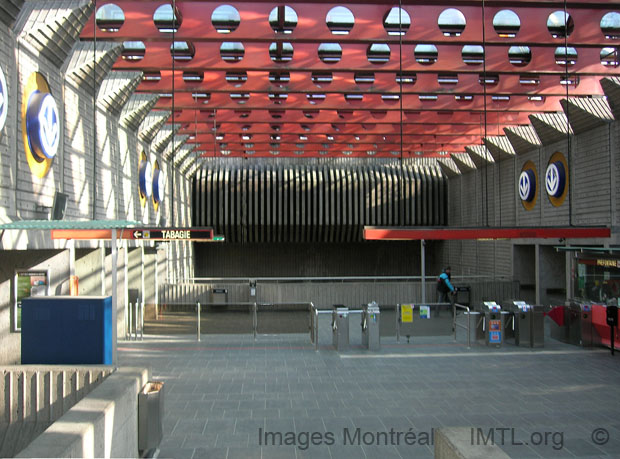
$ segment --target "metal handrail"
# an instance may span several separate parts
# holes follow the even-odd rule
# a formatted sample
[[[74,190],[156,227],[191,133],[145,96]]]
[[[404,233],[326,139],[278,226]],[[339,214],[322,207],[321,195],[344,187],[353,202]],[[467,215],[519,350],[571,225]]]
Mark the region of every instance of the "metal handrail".
[[[200,323],[200,316],[201,306],[205,305],[208,306],[223,306],[228,305],[243,306],[245,305],[252,306],[252,313],[253,317],[252,324],[254,341],[257,337],[258,320],[257,317],[258,306],[269,306],[282,305],[310,305],[310,311],[316,308],[312,302],[290,302],[272,303],[244,302],[215,303],[204,303],[196,302],[197,320],[197,341],[200,341],[201,330]]]
[[[186,281],[190,283],[203,282],[226,282],[249,283],[250,281],[263,282],[274,282],[325,281],[339,281],[374,280],[379,281],[404,280],[408,281],[415,280],[422,280],[422,276],[351,276],[329,277],[318,276],[316,277],[254,277],[250,278],[246,277],[189,277],[182,279],[176,279],[172,282],[167,283],[182,284]],[[453,275],[452,279],[457,280],[480,279],[485,280],[489,280],[489,276],[479,275]],[[512,280],[511,278],[504,276],[496,276],[491,280]],[[436,280],[436,275],[428,275],[423,278],[427,281]]]
[[[471,347],[471,335],[470,331],[471,325],[471,311],[469,307],[455,303],[453,305],[453,323],[454,341],[456,341],[456,333],[457,327],[463,328],[467,330],[467,334],[468,348],[469,350]],[[467,326],[463,325],[457,323],[456,318],[456,308],[464,309],[467,313]]]

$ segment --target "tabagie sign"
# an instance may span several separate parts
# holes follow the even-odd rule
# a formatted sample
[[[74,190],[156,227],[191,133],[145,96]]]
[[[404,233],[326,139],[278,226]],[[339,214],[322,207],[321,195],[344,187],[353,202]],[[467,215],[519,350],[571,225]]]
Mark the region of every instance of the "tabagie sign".
[[[136,229],[132,230],[133,239],[150,240],[185,240],[210,241],[214,239],[213,229],[172,228],[158,229]]]

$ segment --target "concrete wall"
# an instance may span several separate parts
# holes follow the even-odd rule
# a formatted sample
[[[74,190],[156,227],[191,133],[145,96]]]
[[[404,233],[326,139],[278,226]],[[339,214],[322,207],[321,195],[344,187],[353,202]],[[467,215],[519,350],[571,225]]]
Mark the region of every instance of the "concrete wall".
[[[3,402],[0,406],[0,457],[13,457],[98,385],[114,370],[110,367],[76,367],[24,365],[22,366],[0,367],[0,392]]]
[[[559,245],[620,244],[620,215],[619,208],[620,186],[616,177],[620,172],[618,149],[620,134],[620,122],[616,121],[570,137],[570,144],[566,138],[488,165],[451,177],[448,182],[449,207],[448,222],[453,227],[490,227],[601,226],[611,226],[612,238],[603,240],[544,240],[529,239],[506,241],[445,241],[438,252],[442,264],[451,264],[454,273],[511,276],[525,285],[523,293],[530,301],[539,301],[547,304],[557,302],[559,293],[565,289],[567,296],[572,295],[566,284],[568,266],[564,254],[558,254],[553,247]],[[562,152],[569,162],[570,173],[569,192],[560,208],[552,205],[545,192],[544,175],[549,159],[556,152]],[[517,180],[525,161],[532,161],[538,173],[539,180],[535,207],[527,211],[518,197]],[[523,252],[525,246],[529,246],[532,252]],[[527,285],[533,285],[535,290],[529,289]]]
[[[103,107],[90,81],[82,83],[69,76],[68,63],[77,46],[66,56],[39,53],[19,32],[0,22],[0,64],[6,76],[9,93],[7,123],[0,133],[0,223],[22,220],[47,219],[56,190],[69,195],[65,220],[113,219],[138,221],[153,226],[165,221],[167,225],[187,226],[191,224],[191,181],[165,159],[171,147],[158,151],[140,138],[137,131],[123,126],[119,121],[119,114]],[[0,241],[0,271],[0,364],[19,363],[19,335],[11,331],[12,280],[15,269],[22,268],[49,267],[54,278],[52,295],[61,287],[63,294],[68,294],[69,270],[69,241],[51,241],[49,231],[27,231],[7,230]],[[49,172],[42,178],[35,177],[28,166],[22,138],[21,104],[25,86],[30,75],[36,71],[44,75],[58,106],[62,125],[60,147]],[[100,240],[75,241],[77,259],[75,265],[82,293],[102,295]],[[167,179],[166,197],[157,210],[149,199],[144,206],[140,203],[138,187],[138,160],[144,150],[152,164],[157,159]],[[160,270],[179,277],[192,275],[193,250],[190,244],[174,244],[170,245],[168,265]],[[125,256],[122,248],[119,252],[118,317],[119,336],[123,336],[125,296],[124,265]],[[111,267],[110,244],[107,240],[105,263],[105,295],[111,295]],[[154,260],[148,262],[145,284],[154,292]],[[27,2],[15,23],[19,28],[27,16],[25,12],[31,2]],[[130,279],[141,278],[141,266],[134,262]],[[63,7],[78,8],[85,2],[63,2]],[[61,4],[40,2],[39,6],[54,8]],[[125,246],[133,249],[139,244],[130,241]],[[11,254],[13,250],[20,250],[18,257]],[[45,11],[40,13],[39,21],[46,15]]]
[[[354,308],[375,301],[380,304],[395,304],[422,301],[421,283],[419,279],[386,281],[381,279],[341,281],[336,280],[306,281],[284,279],[280,281],[258,280],[255,298],[249,295],[249,280],[242,282],[210,281],[198,284],[165,284],[160,287],[160,304],[194,305],[197,301],[202,304],[227,302],[232,304],[249,302],[278,303],[312,302],[317,308],[329,309],[335,304],[344,304]],[[467,285],[471,287],[470,304],[489,299],[503,299],[512,298],[517,294],[518,284],[507,280],[486,280],[462,278],[453,280],[456,285]],[[436,281],[426,281],[426,302],[437,302]],[[213,289],[227,289],[226,299],[214,296]],[[466,298],[458,300],[465,302]]]
[[[1,260],[0,267],[0,364],[17,364],[21,362],[21,334],[14,331],[14,317],[13,306],[15,302],[14,287],[15,270],[36,270],[49,271],[49,290],[52,295],[65,295],[69,293],[69,253],[65,250],[39,250],[35,251],[13,250],[5,250],[0,253]]]
[[[387,241],[383,242],[349,243],[308,243],[196,244],[196,277],[301,277],[368,276],[386,276],[391,275],[412,276],[421,274],[420,242]],[[428,244],[427,249],[427,269],[429,273],[440,272],[440,267],[432,262],[436,244]]]
[[[138,394],[149,379],[149,372],[146,368],[127,368],[119,369],[54,423],[15,457],[106,457],[138,457]]]

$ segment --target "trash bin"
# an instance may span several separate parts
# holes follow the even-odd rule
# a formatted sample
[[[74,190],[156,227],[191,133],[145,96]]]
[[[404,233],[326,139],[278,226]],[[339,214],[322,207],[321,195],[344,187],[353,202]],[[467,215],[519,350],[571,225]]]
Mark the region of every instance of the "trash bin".
[[[342,305],[334,305],[333,308],[332,319],[333,341],[333,346],[339,351],[349,348],[349,309]]]
[[[454,285],[456,293],[455,303],[465,306],[470,306],[471,292],[471,286],[465,285]]]
[[[160,381],[149,381],[143,388],[138,395],[138,448],[141,452],[156,448],[160,444],[163,434],[164,392],[164,382]]]
[[[372,303],[362,306],[362,320],[361,324],[362,332],[362,345],[370,350],[375,351],[380,349],[380,309],[378,304],[373,301]]]

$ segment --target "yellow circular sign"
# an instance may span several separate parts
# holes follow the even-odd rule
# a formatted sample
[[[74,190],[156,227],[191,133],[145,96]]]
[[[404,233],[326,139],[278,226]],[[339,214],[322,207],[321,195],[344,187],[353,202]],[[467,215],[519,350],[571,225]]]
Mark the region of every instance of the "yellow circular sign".
[[[39,72],[32,73],[26,83],[23,94],[21,111],[22,127],[22,137],[27,161],[33,174],[40,178],[44,177],[48,172],[51,166],[60,142],[61,130],[60,121],[57,106],[51,94],[47,81]]]

